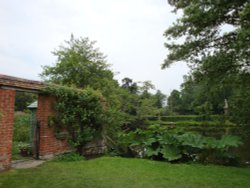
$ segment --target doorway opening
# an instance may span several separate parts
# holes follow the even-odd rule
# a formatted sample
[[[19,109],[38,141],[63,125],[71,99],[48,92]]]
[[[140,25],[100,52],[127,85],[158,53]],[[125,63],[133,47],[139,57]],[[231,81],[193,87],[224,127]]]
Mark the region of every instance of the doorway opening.
[[[13,161],[18,160],[26,160],[31,159],[33,158],[38,159],[39,155],[38,150],[39,152],[38,146],[39,148],[39,128],[37,125],[36,110],[37,112],[37,98],[38,98],[37,94],[30,93],[26,92],[17,91],[16,93],[15,100],[15,105],[13,133],[12,146],[12,159]]]

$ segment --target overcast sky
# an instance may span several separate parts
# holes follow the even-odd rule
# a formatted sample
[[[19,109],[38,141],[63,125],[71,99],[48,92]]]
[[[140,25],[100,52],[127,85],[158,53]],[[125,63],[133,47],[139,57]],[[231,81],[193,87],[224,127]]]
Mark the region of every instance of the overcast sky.
[[[161,70],[161,66],[167,53],[167,49],[163,47],[165,39],[163,36],[164,30],[174,22],[177,16],[171,12],[172,8],[167,4],[167,0],[61,0],[0,0],[0,74],[4,74],[31,79],[41,80],[38,74],[42,72],[41,65],[52,65],[57,59],[50,53],[66,40],[69,40],[71,33],[74,34],[75,38],[82,36],[97,41],[96,46],[100,48],[100,51],[107,55],[108,64],[112,64],[112,69],[116,73],[116,79],[120,80],[125,77],[131,78],[135,81],[140,81],[151,80],[156,87],[166,94],[170,93],[172,89],[178,89],[183,80],[183,75],[188,72],[187,66],[183,63],[176,64],[165,70]]]

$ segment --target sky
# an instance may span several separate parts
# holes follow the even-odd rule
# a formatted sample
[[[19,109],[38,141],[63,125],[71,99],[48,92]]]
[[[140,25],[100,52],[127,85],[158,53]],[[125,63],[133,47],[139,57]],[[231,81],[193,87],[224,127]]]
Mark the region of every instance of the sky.
[[[187,74],[189,70],[185,63],[176,63],[166,70],[161,70],[161,66],[168,52],[164,46],[165,38],[163,35],[164,31],[177,19],[177,15],[171,12],[173,8],[168,5],[167,0],[60,0],[0,0],[0,74],[3,74],[36,80],[41,80],[38,74],[42,72],[42,66],[56,64],[56,58],[51,52],[58,48],[65,40],[69,40],[72,33],[76,38],[81,37],[87,37],[92,41],[97,41],[96,45],[107,57],[107,62],[112,65],[111,68],[115,73],[115,78],[120,81],[125,77],[131,78],[135,81],[142,81],[151,80],[155,87],[168,95],[174,89],[179,89],[180,85],[183,81],[183,75]]]

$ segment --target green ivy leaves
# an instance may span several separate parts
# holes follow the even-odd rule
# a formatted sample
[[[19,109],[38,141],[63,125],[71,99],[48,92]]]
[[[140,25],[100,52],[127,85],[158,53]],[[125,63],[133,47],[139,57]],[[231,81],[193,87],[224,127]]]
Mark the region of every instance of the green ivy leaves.
[[[54,127],[57,132],[59,132],[65,129],[70,133],[71,137],[69,141],[74,146],[78,148],[82,148],[85,144],[91,141],[97,133],[101,131],[101,128],[104,122],[105,117],[105,113],[104,106],[101,101],[102,96],[99,92],[89,88],[82,90],[70,87],[54,85],[46,88],[43,91],[44,94],[48,94],[54,96],[56,99],[54,106],[56,112],[54,116],[49,118],[49,124]]]

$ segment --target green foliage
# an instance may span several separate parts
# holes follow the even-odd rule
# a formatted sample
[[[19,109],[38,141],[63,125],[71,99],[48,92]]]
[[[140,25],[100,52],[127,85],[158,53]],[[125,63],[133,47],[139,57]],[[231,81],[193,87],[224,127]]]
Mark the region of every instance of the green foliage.
[[[242,37],[247,35],[249,31],[248,25],[249,25],[249,0],[229,1],[208,1],[204,2],[199,0],[194,2],[182,0],[169,0],[169,4],[174,7],[175,10],[183,10],[183,16],[176,21],[173,25],[166,30],[165,35],[169,41],[166,45],[170,52],[163,66],[165,67],[176,61],[184,60],[188,62],[195,63],[193,62],[199,63],[203,57],[210,57],[219,55],[222,52],[233,58],[233,62],[227,62],[231,69],[234,69],[237,65],[237,63],[242,62],[242,64],[238,64],[238,66],[243,67],[247,64],[246,60],[250,57],[247,56],[249,42]],[[220,33],[220,28],[227,24],[233,27],[232,31],[224,33]],[[177,44],[177,42],[171,43],[174,39],[183,37],[184,35],[185,39],[181,44]],[[209,54],[208,49],[211,50]]]
[[[215,146],[219,149],[223,150],[227,150],[231,147],[237,147],[242,144],[242,143],[241,139],[237,136],[228,135],[224,135],[219,141],[217,146]]]
[[[148,116],[156,115],[161,113],[162,107],[164,102],[165,96],[158,90],[156,94],[149,93],[151,92],[149,91],[155,89],[155,86],[150,82],[152,81],[145,81],[143,82],[139,82],[142,84],[138,88],[139,91],[137,96],[137,100],[136,107],[133,103],[132,105],[134,105],[136,110],[136,119],[140,122],[142,122]]]
[[[139,119],[143,119],[145,117],[152,115],[157,115],[159,111],[158,112],[158,108],[155,106],[155,102],[154,98],[150,98],[152,97],[148,98],[141,98],[138,100],[139,104],[137,107],[136,111],[137,113],[137,118]]]
[[[249,27],[250,21],[249,17],[250,13],[249,4],[249,0],[227,1],[201,1],[169,0],[169,4],[177,11],[182,9],[183,15],[174,24],[165,31],[167,41],[165,45],[168,49],[169,53],[163,65],[163,68],[167,67],[173,63],[183,61],[189,64],[191,68],[190,76],[184,82],[180,95],[182,100],[182,106],[185,110],[185,113],[190,113],[206,114],[223,113],[224,99],[227,99],[229,104],[229,114],[235,123],[248,126],[250,125],[249,112],[250,99],[249,98],[250,89],[249,84],[250,79],[249,66],[250,68],[249,59],[249,40],[250,32]]]
[[[37,99],[37,95],[30,93],[20,92],[16,92],[15,101],[15,111],[23,111],[28,108],[26,107],[29,105]]]
[[[30,143],[20,142],[18,144],[18,149],[21,156],[26,157],[32,155],[32,147]]]
[[[179,141],[181,142],[183,146],[189,146],[195,148],[201,149],[205,148],[205,143],[206,145],[205,139],[201,134],[195,133],[188,133],[188,132],[183,134],[178,137]]]
[[[77,153],[71,152],[73,153],[68,153],[62,154],[57,156],[54,160],[60,162],[67,162],[78,161],[85,160],[83,159],[85,158]]]
[[[18,142],[13,141],[12,146],[12,160],[18,160],[19,158],[19,157],[20,152],[18,146]]]
[[[52,86],[44,89],[44,94],[49,94],[56,97],[56,101],[54,106],[56,111],[56,115],[50,118],[50,125],[54,127],[57,132],[58,132],[64,129],[68,130],[71,137],[70,138],[70,142],[77,148],[79,153],[81,153],[84,145],[90,141],[96,136],[100,135],[101,130],[102,132],[102,127],[105,122],[105,105],[104,100],[101,94],[93,89],[87,88],[83,90],[68,87],[58,86]]]
[[[160,153],[162,154],[163,158],[169,160],[167,161],[172,161],[180,159],[182,156],[180,150],[178,149],[179,148],[173,145],[165,145],[161,148]]]
[[[113,78],[114,74],[110,69],[110,65],[106,61],[106,57],[99,49],[95,47],[95,42],[91,41],[87,38],[76,38],[72,35],[70,39],[53,52],[53,53],[57,58],[57,62],[52,66],[45,66],[41,75],[45,81],[52,83],[80,89],[92,88],[94,90],[99,91],[104,96],[107,110],[106,111],[106,117],[101,118],[108,122],[108,126],[105,133],[114,140],[116,136],[116,132],[121,129],[122,124],[126,123],[125,117],[128,113],[122,110],[123,106],[122,97],[123,89],[120,88],[117,81]],[[84,119],[93,121],[95,119],[88,116],[94,117],[94,114],[87,115],[84,109],[88,109],[90,105],[94,106],[95,100],[91,101],[91,99],[86,99],[87,103],[85,102],[82,104],[83,108],[82,107],[83,112],[78,111],[79,114],[84,114],[88,117]],[[91,126],[91,130],[88,130],[89,133],[83,134],[84,130],[77,130],[78,134],[79,140],[85,139],[83,137],[87,134],[93,136],[94,131]],[[69,109],[73,106],[79,107],[82,105],[73,103],[68,107]],[[66,108],[66,104],[62,103],[56,108]],[[72,113],[70,118],[69,115],[66,119],[74,118],[77,115]],[[61,122],[65,121],[65,117],[61,117]],[[80,126],[72,124],[72,127],[78,127]],[[71,96],[70,91],[69,90],[67,95]],[[89,124],[89,122],[84,122],[84,124]],[[96,115],[96,121],[99,121]],[[77,144],[79,142],[73,141]],[[85,117],[81,117],[82,120]]]
[[[13,141],[18,142],[30,142],[31,129],[30,118],[30,114],[20,112],[16,112],[14,116],[14,126]]]
[[[190,161],[209,162],[211,163],[230,164],[230,160],[225,160],[227,156],[233,159],[233,155],[229,154],[229,149],[231,148],[240,146],[242,143],[240,138],[236,136],[227,135],[223,136],[219,139],[203,136],[198,133],[189,132],[181,133],[182,132],[177,133],[169,130],[158,125],[152,125],[148,129],[142,130],[137,129],[136,131],[120,135],[120,145],[124,152],[131,150],[136,147],[140,147],[140,151],[144,151],[144,157],[155,159],[164,159],[170,161],[183,161],[187,160]],[[210,160],[211,156],[215,156],[215,160]]]
[[[145,124],[148,125],[157,123],[162,125],[180,127],[203,127],[201,128],[208,127],[236,127],[235,124],[231,123],[216,122],[212,121],[178,121],[174,122],[162,121],[145,121]]]
[[[82,113],[78,103],[62,102],[64,100],[70,100],[66,97],[72,95],[68,90],[65,98],[63,92],[55,91],[52,90],[48,93],[55,93],[56,97],[61,96],[61,101],[56,106],[56,110],[60,112],[57,114],[58,118],[51,118],[50,122],[61,126],[62,128],[64,124],[70,124],[76,132],[72,143],[78,147],[90,140],[96,134],[95,127],[89,124],[99,124],[99,118],[108,125],[105,130],[105,135],[115,142],[117,138],[117,132],[124,130],[133,130],[143,125],[143,121],[145,116],[157,115],[161,113],[164,105],[165,96],[159,91],[155,94],[151,94],[149,90],[154,89],[154,85],[149,81],[140,82],[140,84],[135,82],[129,78],[124,78],[120,87],[114,78],[114,74],[111,70],[109,64],[107,64],[105,56],[101,53],[99,49],[95,47],[95,42],[90,41],[88,38],[75,38],[72,34],[72,37],[52,53],[57,57],[57,62],[52,66],[45,66],[41,75],[45,81],[55,84],[82,89],[91,88],[100,92],[106,99],[106,109],[105,114],[100,117],[96,114],[87,112],[83,109],[89,110],[89,106],[92,101],[87,99],[88,102],[82,102],[83,104]],[[78,112],[69,112],[71,108],[78,108]],[[88,125],[88,129],[83,129],[81,128]],[[72,97],[72,101],[79,100]],[[83,113],[88,117],[83,117]],[[94,119],[98,122],[93,123]],[[90,108],[94,108],[93,104]],[[77,120],[74,122],[75,116]],[[91,123],[87,121],[91,119]],[[61,113],[62,110],[66,112]]]
[[[121,87],[127,89],[130,93],[135,94],[138,92],[138,88],[137,83],[134,83],[132,79],[125,77],[127,78],[122,79],[122,83]]]
[[[30,122],[31,114],[22,112],[15,112],[14,117],[14,124],[12,149],[12,156],[13,160],[19,160],[24,158],[20,155],[21,148],[22,149],[26,150],[27,155],[29,155],[32,153],[32,149],[30,144],[31,140],[30,141],[31,131],[31,126]]]
[[[250,124],[250,107],[249,109],[250,101],[250,85],[249,87],[250,80],[250,76],[240,81],[241,83],[244,82],[244,84],[239,84],[242,86],[238,86],[239,88],[238,90],[234,91],[234,95],[232,96],[229,104],[231,108],[230,110],[229,108],[229,114],[231,118],[231,120],[238,123],[238,124],[246,126],[249,130]]]
[[[137,85],[137,84],[132,81],[132,79],[126,78],[123,81],[123,83],[122,87],[119,91],[120,111],[123,118],[123,124],[122,129],[127,130],[134,130],[139,127],[143,127],[144,125],[144,120],[149,116],[154,116],[159,115],[163,113],[163,108],[165,101],[165,95],[161,93],[162,92],[158,90],[155,94],[150,93],[150,89],[154,88],[154,87],[151,82],[147,81]],[[134,92],[131,91],[136,84],[137,89],[137,93],[133,91]]]
[[[122,131],[121,130],[122,125],[127,124],[129,124],[131,120],[126,117],[129,117],[125,113],[113,108],[108,108],[105,112],[105,117],[104,122],[106,123],[105,126],[105,130],[104,137],[105,135],[107,142],[108,140],[108,147],[110,147],[110,149],[117,140],[118,136],[118,132]]]
[[[153,97],[155,100],[155,104],[154,105],[159,109],[163,108],[165,105],[166,99],[166,95],[165,95],[159,90],[158,89],[154,96]]]
[[[199,122],[204,121],[213,121],[218,122],[216,121],[221,121],[223,120],[223,116],[219,115],[212,115],[208,116],[198,115],[174,115],[172,116],[160,116],[160,120],[163,121],[173,122],[186,121],[195,121]],[[157,116],[151,116],[146,119],[151,120],[155,121],[158,120],[159,117]]]
[[[30,150],[31,149],[31,145],[28,143],[23,142],[19,142],[18,145],[19,150]]]
[[[171,109],[174,113],[183,114],[196,114],[203,115],[220,114],[224,114],[224,103],[225,99],[229,99],[232,94],[232,85],[228,83],[223,82],[215,82],[208,79],[203,75],[196,71],[194,71],[190,76],[184,76],[184,82],[181,87],[181,91],[174,90],[171,94],[168,99],[169,103],[167,108]],[[178,94],[178,104],[175,104],[173,108],[171,105],[171,101],[173,97],[172,93],[173,94],[177,92]]]
[[[94,47],[95,43],[94,41],[90,41],[89,38],[75,38],[72,34],[69,41],[65,41],[64,45],[62,45],[56,50],[52,53],[57,57],[57,63],[52,66],[44,66],[43,71],[41,75],[43,79],[52,83],[64,85],[68,86],[72,86],[83,89],[83,88],[90,87],[96,90],[100,90],[105,97],[110,100],[114,97],[113,94],[118,86],[117,81],[113,79],[113,72],[109,69],[109,65],[106,63],[105,56],[99,49]]]
[[[172,112],[181,113],[182,106],[181,102],[182,104],[180,93],[178,90],[173,90],[168,98],[167,103],[168,101],[168,107]]]

